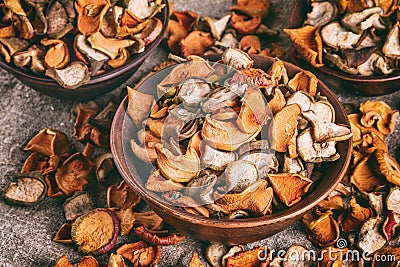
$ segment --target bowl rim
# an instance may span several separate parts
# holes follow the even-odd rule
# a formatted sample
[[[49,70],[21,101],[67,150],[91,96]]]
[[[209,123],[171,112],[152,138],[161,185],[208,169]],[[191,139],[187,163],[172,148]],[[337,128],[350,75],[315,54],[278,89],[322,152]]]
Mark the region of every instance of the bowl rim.
[[[142,63],[159,45],[164,38],[164,34],[166,30],[169,23],[169,7],[168,0],[161,0],[166,4],[161,13],[162,15],[160,20],[164,23],[163,24],[161,31],[159,35],[150,45],[146,47],[144,51],[132,56],[136,58],[132,58],[128,59],[128,63],[120,67],[106,72],[96,76],[91,76],[89,82],[73,90],[74,91],[79,91],[80,88],[83,88],[89,85],[100,83],[117,77],[118,76],[133,69]],[[3,57],[0,57],[0,67],[14,75],[21,76],[34,82],[44,83],[55,86],[60,86],[60,89],[67,89],[62,87],[54,80],[45,76],[41,77],[40,76],[31,74],[27,71],[22,68],[15,67],[9,63],[5,62]]]
[[[136,178],[132,179],[126,177],[132,177],[132,173],[124,167],[124,160],[121,154],[123,147],[123,143],[119,142],[122,137],[117,134],[118,128],[124,126],[120,123],[126,115],[125,111],[128,103],[128,96],[125,96],[118,108],[112,123],[110,134],[110,142],[111,152],[115,162],[117,169],[127,183],[132,186],[137,193],[147,202],[152,203],[148,206],[156,205],[165,212],[167,212],[179,220],[187,221],[193,224],[200,225],[206,227],[235,229],[242,228],[251,228],[274,224],[283,221],[298,217],[315,206],[329,195],[339,183],[347,171],[350,164],[353,139],[351,138],[343,142],[348,142],[348,146],[345,155],[344,164],[341,165],[336,178],[326,191],[318,196],[312,197],[308,204],[298,205],[301,201],[294,206],[282,211],[271,214],[265,216],[250,218],[231,220],[227,219],[209,218],[202,216],[194,215],[163,201],[159,201],[148,194],[147,190],[138,183]],[[322,81],[318,79],[322,86],[328,90],[323,94],[337,103],[341,113],[345,114],[345,124],[350,125],[345,109],[337,97]],[[148,79],[160,71],[149,74],[135,86],[135,89],[139,87]],[[291,67],[298,71],[302,71],[303,69],[289,62],[283,61],[286,66]],[[252,58],[267,58],[255,55],[251,55]],[[207,58],[210,59],[216,56],[214,55]],[[274,60],[270,57],[266,57],[270,60]]]
[[[353,82],[364,83],[368,83],[375,82],[373,83],[387,82],[396,80],[400,80],[400,70],[396,70],[392,73],[387,75],[373,75],[369,76],[353,75],[340,70],[329,67],[325,65],[323,67],[317,68],[313,66],[312,67],[325,73],[326,74],[331,75],[346,81]],[[298,28],[297,23],[296,23],[299,19],[297,15],[298,10],[301,6],[305,4],[310,7],[307,0],[296,0],[291,9],[289,18],[289,22],[288,29],[294,29]],[[299,53],[304,61],[305,60],[309,65],[311,65],[300,52]],[[302,23],[305,18],[301,18]],[[296,47],[295,48],[297,51]]]

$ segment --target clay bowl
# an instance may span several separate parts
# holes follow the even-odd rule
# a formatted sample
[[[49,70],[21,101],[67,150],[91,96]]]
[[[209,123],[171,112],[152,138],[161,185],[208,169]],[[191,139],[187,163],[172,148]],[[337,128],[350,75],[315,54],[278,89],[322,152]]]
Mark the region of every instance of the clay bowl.
[[[56,82],[54,80],[44,76],[40,76],[30,71],[15,67],[12,63],[10,64],[5,62],[3,57],[0,57],[0,67],[12,74],[23,83],[35,90],[42,93],[53,97],[70,100],[81,100],[92,99],[100,96],[117,88],[131,77],[135,73],[145,60],[158,46],[162,40],[168,24],[169,16],[168,0],[162,0],[167,5],[163,9],[156,17],[161,20],[163,25],[162,31],[155,41],[148,45],[143,53],[132,55],[126,64],[119,68],[105,72],[105,73],[91,78],[89,83],[76,89],[67,89],[62,87]]]
[[[324,81],[330,88],[339,90],[346,93],[376,96],[392,93],[400,88],[400,71],[396,71],[389,75],[375,75],[366,77],[348,74],[340,70],[324,66],[318,69],[317,73],[320,74],[320,79]],[[289,28],[297,28],[301,27],[306,17],[306,14],[311,11],[311,8],[308,0],[296,0],[291,11],[289,22]]]
[[[144,174],[145,164],[136,158],[130,148],[129,139],[136,134],[137,130],[125,111],[129,100],[125,98],[120,105],[115,115],[111,129],[111,149],[117,168],[124,179],[142,198],[148,205],[168,223],[180,231],[197,239],[213,242],[220,242],[232,244],[242,244],[263,239],[276,233],[288,227],[301,217],[305,212],[313,207],[326,197],[336,186],[341,180],[349,165],[352,148],[352,140],[337,143],[337,150],[341,157],[338,161],[330,163],[324,163],[324,172],[319,184],[300,202],[286,210],[262,217],[232,220],[207,218],[190,214],[180,208],[174,206],[163,201],[161,197],[145,188],[144,183],[148,176]],[[326,96],[333,106],[336,112],[336,122],[349,125],[346,113],[336,96],[320,81],[317,89],[322,95]],[[136,88],[142,92],[155,95],[156,86],[164,78],[165,72],[159,72],[143,80]],[[255,67],[268,70],[274,60],[274,58],[254,57]],[[284,63],[291,78],[302,69],[289,63]],[[220,57],[216,56],[207,58],[216,62]]]

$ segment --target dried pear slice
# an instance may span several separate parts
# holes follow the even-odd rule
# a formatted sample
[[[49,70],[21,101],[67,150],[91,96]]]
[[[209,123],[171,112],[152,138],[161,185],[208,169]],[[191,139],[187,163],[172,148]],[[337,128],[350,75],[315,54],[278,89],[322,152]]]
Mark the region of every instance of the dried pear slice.
[[[230,163],[226,166],[224,174],[223,180],[221,181],[222,185],[219,189],[227,192],[240,193],[252,184],[258,179],[258,171],[256,167],[252,162],[242,160],[238,160]]]
[[[169,179],[164,178],[161,174],[159,170],[153,170],[150,174],[145,186],[146,188],[147,189],[156,192],[161,192],[178,191],[184,188],[184,186]]]
[[[392,110],[391,107],[382,101],[369,100],[360,104],[360,110],[363,114],[360,120],[361,124],[366,127],[372,127],[376,122],[376,126],[378,131],[385,135],[393,133],[395,126],[396,119],[399,115],[399,110]]]
[[[92,75],[96,74],[103,66],[105,62],[109,60],[109,57],[103,53],[97,50],[92,48],[87,41],[85,36],[81,34],[77,34],[75,38],[74,43],[74,47],[88,59],[90,63]]]
[[[175,182],[187,182],[199,175],[200,171],[200,160],[197,153],[194,149],[190,148],[187,151],[185,155],[180,155],[176,156],[170,151],[165,148],[163,148],[161,144],[158,144],[155,146],[158,158],[157,159],[157,164],[163,176]]]
[[[282,202],[288,207],[292,206],[297,203],[301,200],[303,195],[307,193],[313,183],[310,179],[299,174],[285,173],[280,173],[278,174],[269,174],[268,178],[271,184],[274,189],[274,191]]]
[[[216,147],[218,149],[226,151],[234,151],[242,145],[254,139],[258,135],[261,130],[261,126],[257,131],[250,135],[240,131],[236,124],[233,122],[220,121],[213,119],[210,115],[206,115],[202,130],[201,132],[203,139],[211,145]]]
[[[300,106],[296,104],[292,104],[294,105],[289,105],[284,107],[284,108],[274,115],[273,124],[271,128],[270,127],[271,148],[279,152],[286,152],[289,143],[295,133],[297,129],[297,119],[300,115],[302,110]]]
[[[318,84],[318,80],[316,76],[312,73],[308,71],[300,71],[302,72],[298,72],[288,83],[288,87],[289,86],[296,91],[304,91],[308,93],[312,96],[315,96],[316,94]]]
[[[240,161],[241,160],[247,161],[253,164],[256,168],[258,173],[258,177],[261,179],[265,179],[266,178],[268,173],[272,172],[277,173],[279,164],[277,159],[274,153],[269,152],[265,151],[253,151],[245,154],[240,157]]]
[[[88,68],[84,63],[79,61],[80,62],[73,62],[64,69],[59,69],[51,68],[46,70],[45,75],[53,79],[63,87],[69,89],[74,89],[85,84],[89,82],[90,78],[90,72]]]
[[[349,203],[348,207],[348,211],[345,215],[344,219],[340,223],[341,228],[343,232],[352,232],[358,230],[358,229],[363,223],[365,221],[369,218],[373,216],[373,212],[371,208],[367,208],[360,206],[357,202],[356,198],[352,197]]]
[[[155,148],[156,143],[150,142],[146,144],[145,143],[145,147],[140,146],[132,139],[130,142],[131,148],[136,157],[145,162],[151,163],[156,162],[157,158],[157,154]]]
[[[11,204],[29,206],[36,204],[45,198],[47,190],[47,186],[42,175],[37,172],[30,172],[32,173],[19,174],[15,176],[16,181],[9,184],[6,188],[3,193],[3,198],[6,203]]]
[[[123,255],[115,254],[111,253],[111,254],[108,260],[107,267],[126,267],[124,260],[125,259],[121,256]]]
[[[400,167],[399,165],[393,157],[391,157],[389,153],[384,151],[380,149],[376,149],[375,151],[375,155],[378,165],[380,171],[382,175],[384,175],[387,181],[397,186],[400,186]]]
[[[250,250],[239,252],[234,255],[227,258],[226,262],[226,266],[261,266],[262,260],[260,259],[264,258],[264,253],[266,253],[266,248],[261,246]]]
[[[80,252],[86,254],[100,255],[108,252],[115,247],[119,231],[119,222],[118,218],[114,212],[106,209],[96,209],[96,210],[81,216],[73,223],[71,230],[72,241],[77,245]]]
[[[248,68],[252,66],[254,62],[247,53],[244,52],[238,49],[230,48],[228,48],[222,55],[222,59],[221,57],[222,63],[223,63],[231,67],[239,70],[240,69],[244,69]]]
[[[97,32],[87,37],[87,41],[89,42],[92,47],[92,48],[104,53],[112,59],[114,59],[119,55],[120,49],[129,47],[135,44],[135,41],[127,39],[121,39],[107,38],[103,36],[100,32]]]
[[[377,164],[375,158],[371,156],[366,156],[356,165],[350,178],[351,183],[361,191],[367,192],[371,192],[376,191],[382,188],[387,184],[384,178],[377,169]]]
[[[193,251],[192,256],[189,262],[188,267],[204,267],[204,266],[199,258],[198,254],[195,251],[194,253]]]
[[[78,14],[77,23],[78,30],[85,35],[89,35],[98,32],[100,29],[102,24],[103,18],[111,5],[109,0],[79,0],[75,2],[75,8]]]

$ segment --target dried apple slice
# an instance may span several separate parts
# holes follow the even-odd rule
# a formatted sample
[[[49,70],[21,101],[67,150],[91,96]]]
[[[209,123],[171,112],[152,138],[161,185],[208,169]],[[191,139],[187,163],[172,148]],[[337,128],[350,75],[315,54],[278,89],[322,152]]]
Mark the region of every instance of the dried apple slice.
[[[54,267],[75,267],[75,265],[71,264],[69,261],[67,256],[65,255],[64,255],[58,259],[55,264]]]
[[[218,149],[226,151],[233,151],[235,150],[245,143],[250,141],[254,139],[258,135],[261,130],[261,126],[255,132],[251,134],[247,134],[239,130],[236,123],[232,122],[220,121],[213,119],[210,115],[206,115],[205,119],[201,133],[203,139],[211,145],[216,147]]]
[[[371,254],[377,251],[383,247],[386,243],[386,239],[384,235],[380,232],[383,222],[383,216],[378,216],[369,219],[363,224],[359,232],[357,245],[362,251],[366,253]]]
[[[270,1],[266,0],[239,0],[236,5],[231,6],[229,10],[232,11],[239,11],[250,16],[260,16],[262,19],[266,17],[269,11],[270,7]]]
[[[82,191],[86,186],[92,170],[94,165],[86,156],[81,153],[77,153],[72,155],[65,161],[61,167],[57,169],[55,178],[58,188],[67,196],[71,196],[74,192],[78,191]]]
[[[126,267],[124,260],[124,258],[120,255],[111,253],[111,254],[108,260],[107,267]]]
[[[149,21],[145,26],[141,32],[135,35],[135,37],[143,40],[146,46],[153,42],[160,34],[163,27],[162,21],[156,18],[153,18],[149,20]]]
[[[63,5],[60,1],[52,1],[48,7],[46,12],[46,16],[47,30],[46,32],[49,38],[56,39],[60,39],[64,36],[69,32],[75,28],[69,21],[67,11]]]
[[[230,48],[229,48],[225,50],[225,51],[222,55],[221,59],[223,63],[229,66],[238,70],[248,68],[252,66],[254,62],[248,54],[238,49]]]
[[[400,167],[399,165],[394,158],[392,158],[388,152],[384,152],[384,151],[380,149],[376,149],[375,152],[375,157],[377,161],[379,170],[381,174],[385,176],[385,177],[388,182],[398,186],[400,186]]]
[[[379,172],[375,158],[371,156],[366,156],[356,165],[350,178],[351,183],[355,186],[361,191],[370,192],[376,191],[382,188],[387,184],[383,176]]]
[[[308,178],[298,174],[284,173],[277,174],[269,174],[268,178],[275,192],[279,198],[285,205],[289,207],[299,202],[304,194],[307,193],[313,182]]]
[[[255,35],[246,35],[240,40],[239,44],[239,48],[249,54],[258,54],[261,50],[261,43],[259,38]]]
[[[305,223],[308,234],[311,241],[319,246],[324,247],[332,245],[336,242],[340,235],[339,225],[337,221],[332,217],[332,212],[328,212],[310,221],[303,219],[304,224]]]
[[[237,210],[247,210],[259,216],[264,215],[270,212],[272,204],[273,194],[273,189],[270,187],[268,187],[268,183],[264,180],[258,180],[239,194],[227,194],[222,197],[214,202],[221,208],[224,213],[229,214]]]
[[[69,64],[70,58],[68,47],[66,43],[61,40],[53,39],[42,39],[40,43],[45,46],[49,46],[50,47],[47,51],[45,56],[44,61],[46,68],[50,68],[61,69],[65,67]]]
[[[201,164],[203,167],[207,167],[218,171],[224,170],[228,164],[236,160],[237,160],[237,154],[233,152],[227,152],[218,150],[206,144],[205,143],[202,147],[201,152]]]
[[[356,199],[354,197],[350,200],[347,213],[344,215],[344,219],[340,223],[341,228],[343,232],[352,232],[357,230],[368,218],[372,217],[373,213],[372,209],[371,208],[367,208],[360,206]]]
[[[73,62],[64,69],[59,69],[51,68],[45,71],[45,75],[53,79],[63,87],[69,89],[75,89],[89,82],[90,78],[90,71],[84,63],[80,62]]]
[[[198,254],[195,252],[193,252],[192,256],[189,262],[188,267],[204,267],[204,266],[199,258]]]
[[[25,40],[18,38],[14,37],[10,37],[8,38],[0,38],[0,53],[5,57],[5,61],[8,63],[12,62],[11,61],[11,57],[16,53],[24,50],[29,47],[29,43]]]
[[[181,51],[182,55],[186,58],[190,55],[203,55],[207,48],[208,48],[213,45],[213,40],[210,35],[210,33],[203,32],[199,31],[193,31],[188,34],[188,35],[181,39],[180,44]]]
[[[75,2],[75,8],[78,14],[77,25],[79,31],[84,35],[89,35],[97,32],[100,30],[103,19],[104,16],[111,5],[109,0],[79,0]]]
[[[91,68],[91,71],[92,75],[96,74],[103,66],[106,61],[109,60],[109,57],[101,52],[95,49],[94,49],[88,44],[85,36],[81,34],[77,34],[74,40],[74,48],[78,50],[81,53],[89,60]]]
[[[159,170],[153,170],[150,174],[145,186],[146,188],[147,189],[155,192],[159,192],[178,191],[185,187],[182,184],[174,182],[172,180],[164,178],[161,174]]]
[[[188,35],[187,31],[186,30],[181,24],[174,20],[170,20],[166,31],[168,37],[167,38],[167,44],[171,51],[177,54],[180,53],[180,41]]]
[[[281,90],[279,89],[275,89],[275,92],[273,98],[270,100],[268,102],[269,110],[270,108],[272,114],[274,115],[278,112],[281,111],[286,104],[286,100]]]
[[[159,263],[161,250],[159,246],[151,246],[147,244],[147,243],[143,241],[138,242],[125,244],[119,247],[116,251],[117,255],[121,255],[125,259],[132,263],[134,267],[135,266],[144,266],[142,267],[151,266],[155,266]]]
[[[43,73],[45,70],[44,63],[45,51],[43,48],[36,45],[31,45],[27,51],[23,51],[15,53],[13,57],[13,61],[16,66],[19,67],[26,67],[30,66],[31,71],[35,73]]]
[[[145,162],[152,163],[156,162],[157,158],[157,153],[155,149],[155,147],[157,143],[150,142],[146,144],[145,145],[144,147],[140,146],[132,139],[130,142],[131,147],[132,151],[135,155],[137,157],[141,160]]]
[[[142,226],[146,229],[150,230],[151,231],[159,231],[164,228],[163,227],[163,219],[159,216],[153,211],[148,211],[150,212],[144,212],[134,213],[135,221],[135,226]]]
[[[121,39],[107,38],[103,36],[100,32],[97,32],[87,37],[88,42],[89,42],[92,47],[92,48],[104,53],[112,59],[114,59],[118,56],[120,49],[129,47],[135,44],[135,41],[127,39]]]
[[[100,154],[94,158],[95,168],[96,177],[99,182],[104,182],[109,174],[112,173],[115,168],[114,162],[112,156],[113,155],[110,152],[106,153]]]
[[[297,119],[300,115],[302,110],[300,106],[296,104],[285,106],[285,107],[274,115],[272,128],[271,126],[270,131],[271,148],[279,152],[286,152],[289,143],[297,128]]]
[[[318,84],[318,80],[316,76],[312,73],[308,71],[301,71],[296,74],[288,83],[289,86],[293,89],[297,91],[303,91],[308,93],[312,96],[315,96],[316,94]]]
[[[11,204],[29,206],[36,204],[45,198],[47,190],[47,186],[42,175],[36,172],[32,172],[23,174],[15,175],[16,182],[11,183],[4,189],[3,194],[3,198],[6,203]]]
[[[185,240],[185,236],[178,233],[179,234],[164,233],[154,234],[145,229],[143,226],[141,226],[134,228],[134,230],[135,234],[145,241],[151,244],[158,245],[166,246],[170,245],[174,245],[181,242]]]
[[[57,155],[60,156],[68,152],[69,150],[69,145],[67,137],[65,134],[59,131],[47,128],[42,130],[31,139],[24,149],[28,151],[37,152],[45,156]]]
[[[158,158],[157,159],[157,165],[160,170],[161,174],[165,177],[175,182],[187,182],[199,175],[200,169],[200,160],[197,153],[194,149],[190,148],[187,151],[185,155],[180,155],[176,156],[170,151],[165,148],[163,148],[161,144],[158,144],[155,146]]]
[[[400,200],[400,190],[398,187],[394,187],[393,189],[392,187],[386,199],[386,205],[387,209],[392,211],[396,213],[400,213],[400,204],[399,206]]]
[[[100,255],[108,252],[115,247],[119,231],[119,222],[115,213],[106,209],[97,209],[78,218],[73,224],[71,230],[72,241],[77,245],[80,252],[86,254]]]
[[[148,94],[143,93],[136,90],[128,86],[127,85],[128,97],[128,105],[127,112],[138,129],[142,128],[142,123],[149,115],[151,109],[154,104],[154,97]]]
[[[126,180],[122,180],[119,184],[118,186],[112,185],[108,187],[107,192],[107,204],[109,208],[118,208],[123,210],[136,208],[135,207],[139,204],[140,200],[140,196],[132,190],[130,186],[124,181]]]
[[[253,34],[261,24],[261,17],[257,16],[256,16],[249,18],[245,16],[235,13],[233,13],[231,17],[231,21],[232,27],[240,33],[243,34]]]

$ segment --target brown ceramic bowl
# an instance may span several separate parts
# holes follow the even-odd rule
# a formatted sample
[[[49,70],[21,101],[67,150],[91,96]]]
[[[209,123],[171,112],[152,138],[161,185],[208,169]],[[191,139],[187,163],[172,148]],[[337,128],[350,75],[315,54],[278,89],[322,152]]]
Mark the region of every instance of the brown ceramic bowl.
[[[53,97],[71,100],[80,100],[91,99],[100,96],[117,88],[131,77],[136,72],[143,62],[158,46],[164,37],[163,36],[168,24],[169,16],[168,0],[162,0],[166,5],[164,9],[156,16],[162,21],[163,27],[161,32],[157,39],[147,46],[143,53],[132,55],[125,65],[116,69],[108,71],[103,74],[92,77],[88,83],[76,89],[67,89],[62,87],[56,82],[54,80],[44,76],[39,76],[28,70],[15,67],[12,63],[6,63],[3,57],[0,57],[0,67],[12,74],[23,83],[37,91]]]
[[[325,66],[317,69],[321,72],[320,78],[331,88],[339,90],[350,94],[355,93],[363,95],[382,95],[392,93],[400,88],[400,71],[396,71],[389,75],[375,75],[366,77],[358,75],[352,75],[336,69]],[[289,24],[289,28],[297,28],[301,27],[306,17],[306,14],[312,10],[308,0],[296,0],[290,15]]]
[[[207,218],[190,214],[182,209],[167,203],[156,194],[146,189],[143,182],[148,178],[142,174],[145,164],[137,159],[131,151],[128,138],[136,135],[137,130],[126,113],[128,99],[124,98],[116,113],[111,129],[111,150],[117,167],[122,176],[127,182],[142,198],[148,205],[168,223],[180,231],[197,239],[213,242],[220,242],[232,244],[240,244],[252,242],[263,239],[276,233],[291,225],[306,212],[326,197],[336,186],[341,180],[349,165],[352,148],[352,140],[337,143],[337,150],[341,157],[338,161],[324,164],[323,175],[314,190],[300,202],[286,210],[262,217],[234,220]],[[336,112],[336,122],[349,125],[346,113],[336,96],[320,81],[317,88],[332,104]],[[157,84],[161,82],[165,74],[158,72],[137,85],[141,92],[155,95]],[[275,59],[258,56],[254,57],[255,67],[268,70]],[[284,63],[291,77],[302,69],[289,63]],[[219,57],[208,57],[213,61],[217,61]]]

